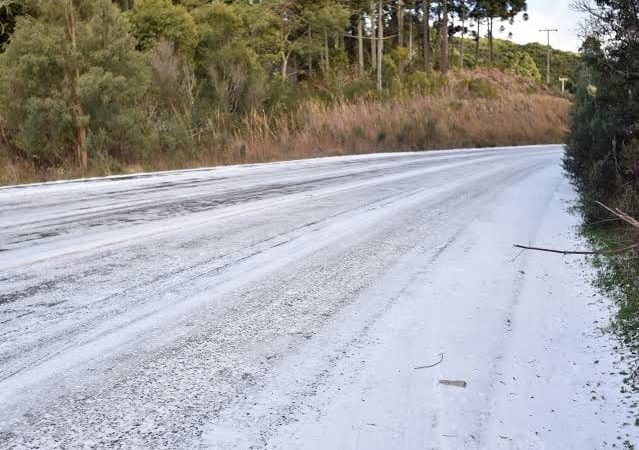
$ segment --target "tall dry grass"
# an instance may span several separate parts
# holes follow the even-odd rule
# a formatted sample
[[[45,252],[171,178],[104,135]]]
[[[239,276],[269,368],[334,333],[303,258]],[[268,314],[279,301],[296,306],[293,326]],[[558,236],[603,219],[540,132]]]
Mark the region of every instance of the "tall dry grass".
[[[568,130],[570,102],[567,98],[556,95],[533,81],[496,70],[477,70],[454,73],[436,93],[402,92],[394,98],[366,98],[353,102],[339,101],[329,104],[311,100],[307,101],[288,114],[272,117],[265,113],[255,112],[243,118],[239,126],[219,123],[201,137],[204,141],[221,143],[221,145],[205,145],[187,165],[201,166],[245,162],[258,162],[386,151],[408,151],[453,148],[502,146],[555,143],[562,142]],[[156,159],[146,166],[158,170],[184,165],[179,162]]]
[[[153,153],[146,160],[130,161],[120,172],[163,170],[237,163],[247,163],[387,151],[407,151],[452,148],[504,146],[562,142],[568,129],[570,101],[554,94],[529,81],[497,71],[484,70],[454,74],[436,94],[423,94],[414,91],[396,94],[396,98],[365,98],[353,102],[337,101],[329,104],[308,100],[290,112],[273,117],[263,112],[253,112],[234,124],[223,119],[212,121],[198,133],[193,149],[187,152]],[[0,184],[6,184],[78,176],[82,175],[71,167],[37,169],[34,165],[3,153],[0,147]],[[111,168],[94,166],[90,175],[113,173]]]
[[[530,94],[516,93],[496,98],[462,99],[447,95],[434,97],[417,96],[406,100],[392,100],[381,102],[368,100],[355,103],[330,106],[312,102],[302,105],[292,119],[281,119],[273,125],[265,115],[253,115],[246,121],[245,132],[235,136],[234,146],[243,151],[237,158],[254,161],[385,151],[402,151],[467,147],[481,147],[553,143],[561,142],[567,130],[570,103],[565,99],[544,94]]]

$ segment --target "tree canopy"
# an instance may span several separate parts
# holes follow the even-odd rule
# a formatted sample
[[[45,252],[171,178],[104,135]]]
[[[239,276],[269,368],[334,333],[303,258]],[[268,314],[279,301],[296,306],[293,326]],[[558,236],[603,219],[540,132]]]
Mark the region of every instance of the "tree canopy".
[[[261,110],[269,114],[287,110],[302,98],[332,99],[359,96],[401,95],[403,87],[434,76],[431,71],[486,66],[500,67],[537,80],[545,47],[524,47],[493,39],[491,24],[512,19],[526,10],[525,0],[450,0],[446,1],[400,0],[95,0],[0,0],[0,119],[11,131],[13,145],[42,165],[58,163],[73,156],[83,168],[94,158],[120,158],[152,146],[169,151],[192,145],[212,123],[241,123],[245,116]]]

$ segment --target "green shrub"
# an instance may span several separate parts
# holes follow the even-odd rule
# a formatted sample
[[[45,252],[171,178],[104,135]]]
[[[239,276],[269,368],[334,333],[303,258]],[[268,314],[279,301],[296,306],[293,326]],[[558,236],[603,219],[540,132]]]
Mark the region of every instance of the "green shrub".
[[[342,95],[345,100],[351,101],[363,98],[369,98],[375,95],[375,84],[372,80],[368,79],[354,79],[356,80],[351,80],[345,83],[342,88]]]
[[[541,75],[535,62],[527,52],[517,51],[508,55],[505,61],[502,65],[503,69],[512,71],[517,74],[537,81],[541,80]]]
[[[197,32],[194,20],[185,7],[181,5],[175,5],[169,0],[135,0],[133,9],[128,14],[133,34],[137,40],[139,49],[145,50],[153,48],[158,42],[165,41],[173,43],[178,50],[189,54],[193,52],[197,42]]]
[[[398,67],[403,67],[408,64],[409,58],[409,52],[407,48],[403,47],[396,47],[391,51],[390,55],[392,59]]]
[[[469,78],[462,80],[461,85],[462,92],[472,97],[492,99],[497,98],[499,94],[497,87],[489,80],[482,78]]]
[[[420,71],[416,71],[406,77],[405,85],[409,92],[414,93],[424,94],[428,94],[432,93],[433,87],[433,81],[427,72]]]
[[[384,85],[389,88],[397,85],[397,81],[401,82],[399,79],[399,73],[397,65],[391,56],[385,55],[382,62],[382,77]]]
[[[296,86],[292,85],[289,81],[279,76],[275,76],[267,83],[266,92],[266,96],[264,104],[265,108],[271,113],[278,114],[294,110],[300,103],[301,98],[306,96],[302,94],[306,87],[305,83]]]

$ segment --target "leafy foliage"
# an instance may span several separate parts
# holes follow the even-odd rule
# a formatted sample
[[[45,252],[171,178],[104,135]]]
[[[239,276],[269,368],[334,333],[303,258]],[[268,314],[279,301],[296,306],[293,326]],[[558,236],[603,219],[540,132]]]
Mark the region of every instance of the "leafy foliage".
[[[244,112],[259,107],[263,99],[265,76],[256,54],[242,38],[242,20],[231,6],[216,2],[196,9],[194,13],[199,37],[195,56],[196,72],[201,82],[200,89],[201,101],[208,102],[209,107],[231,113]]]
[[[47,164],[62,162],[69,158],[77,127],[86,127],[94,133],[101,129],[109,134],[109,147],[118,149],[120,153],[132,152],[143,143],[139,124],[140,118],[135,109],[135,103],[145,91],[148,77],[143,58],[135,50],[135,42],[129,32],[129,23],[109,0],[84,0],[70,11],[77,21],[76,33],[79,44],[76,48],[69,37],[68,22],[62,9],[50,3],[41,4],[36,17],[27,16],[18,18],[11,43],[0,57],[0,112],[9,125],[16,130],[15,143],[25,153]],[[83,111],[77,110],[77,100],[84,106]]]
[[[525,52],[514,52],[508,56],[504,65],[504,69],[510,70],[520,75],[536,80],[541,80],[541,76],[535,62],[529,54]]]
[[[138,43],[138,48],[145,50],[151,48],[160,41],[169,41],[178,49],[187,53],[192,52],[197,42],[197,33],[194,20],[185,7],[181,5],[175,5],[169,0],[136,0],[132,10],[129,15],[132,31]]]

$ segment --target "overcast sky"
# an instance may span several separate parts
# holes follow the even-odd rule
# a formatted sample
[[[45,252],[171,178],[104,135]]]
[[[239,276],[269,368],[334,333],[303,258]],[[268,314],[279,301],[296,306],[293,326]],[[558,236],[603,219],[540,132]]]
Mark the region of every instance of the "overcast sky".
[[[551,33],[551,45],[562,50],[577,51],[580,46],[580,41],[578,35],[579,24],[583,19],[570,8],[571,0],[528,0],[529,21],[525,22],[519,16],[514,27],[506,24],[506,30],[501,37],[506,37],[508,32],[512,32],[514,41],[519,43],[538,42],[546,43],[546,34],[539,32],[539,29],[550,28],[558,28],[558,33]]]

